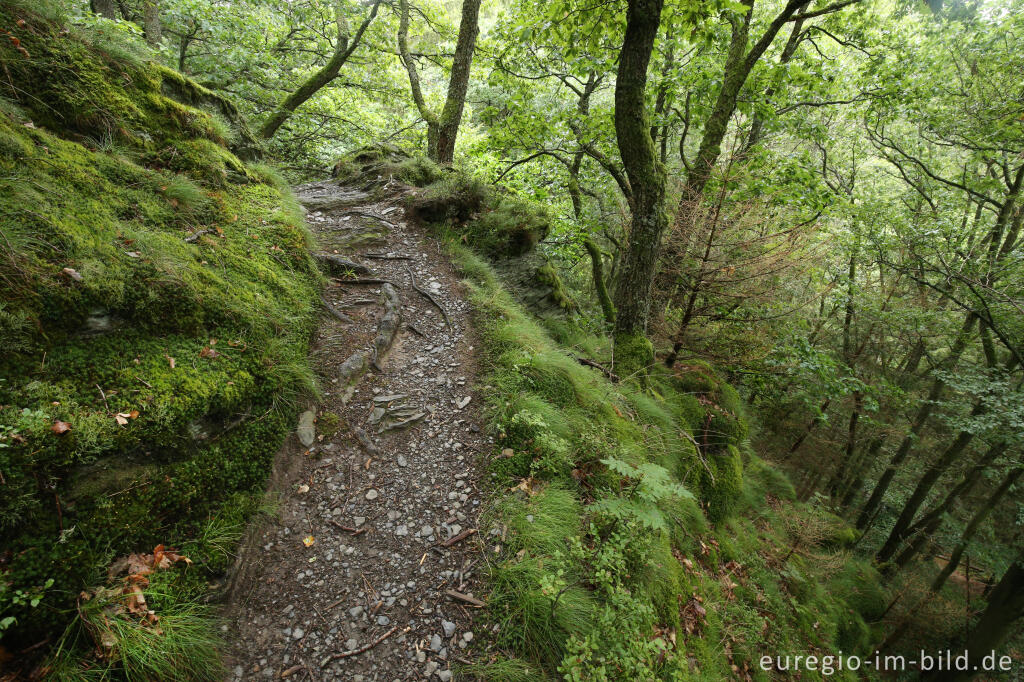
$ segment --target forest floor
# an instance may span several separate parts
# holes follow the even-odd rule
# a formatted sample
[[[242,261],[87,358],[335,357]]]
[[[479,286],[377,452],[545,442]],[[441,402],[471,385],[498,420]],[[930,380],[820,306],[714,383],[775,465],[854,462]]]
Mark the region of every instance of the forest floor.
[[[279,453],[270,488],[279,503],[270,518],[252,526],[243,542],[225,616],[229,679],[345,680],[356,682],[452,678],[451,665],[467,656],[478,608],[480,539],[475,533],[482,502],[478,460],[487,449],[480,412],[469,304],[463,299],[459,282],[437,241],[407,221],[396,197],[378,203],[362,192],[321,181],[296,188],[321,254],[337,254],[361,266],[335,273],[324,293],[325,311],[313,342],[312,359],[323,389],[321,403],[300,418],[299,427]],[[349,378],[349,371],[360,366],[360,350],[371,359],[378,348],[378,365]]]

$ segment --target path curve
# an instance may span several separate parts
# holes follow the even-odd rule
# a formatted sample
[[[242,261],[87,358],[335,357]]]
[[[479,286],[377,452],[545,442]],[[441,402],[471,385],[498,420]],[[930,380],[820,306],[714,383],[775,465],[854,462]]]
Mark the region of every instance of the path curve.
[[[478,611],[479,538],[475,535],[482,498],[477,462],[489,446],[480,416],[469,304],[461,297],[461,285],[435,239],[406,222],[401,204],[373,201],[366,193],[321,181],[296,188],[322,255],[336,255],[333,277],[324,294],[324,311],[311,353],[325,394],[317,410],[317,435],[307,430],[290,438],[281,451],[271,486],[281,498],[275,519],[251,530],[243,544],[224,626],[230,645],[227,657],[229,679],[343,680],[368,682],[416,679],[450,680],[452,663],[467,656]],[[338,416],[339,429],[332,434],[332,414]],[[298,436],[314,439],[307,448]],[[392,328],[395,339],[382,338]],[[351,278],[368,283],[344,283]]]

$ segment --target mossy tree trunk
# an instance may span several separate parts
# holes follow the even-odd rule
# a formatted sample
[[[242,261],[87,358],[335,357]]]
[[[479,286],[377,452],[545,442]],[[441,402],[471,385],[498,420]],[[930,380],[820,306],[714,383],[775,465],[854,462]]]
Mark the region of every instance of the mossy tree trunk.
[[[588,237],[583,243],[591,259],[593,278],[598,298],[606,324],[610,326],[614,325],[616,314],[614,305],[608,291],[605,279],[603,261],[604,254],[593,239]]]
[[[620,55],[615,92],[615,126],[618,146],[631,187],[633,212],[629,237],[622,259],[615,290],[615,361],[628,373],[641,371],[653,361],[653,348],[645,337],[650,307],[652,288],[662,235],[667,225],[664,203],[666,174],[650,134],[650,124],[645,102],[647,71],[660,22],[663,0],[629,0],[625,33]]]
[[[400,0],[398,42],[399,54],[408,74],[413,100],[420,114],[427,124],[427,154],[430,159],[443,164],[452,164],[457,134],[461,122],[476,43],[479,32],[479,12],[481,0],[463,0],[460,26],[445,103],[440,115],[430,109],[423,95],[420,79],[411,53],[408,47],[409,0]]]
[[[337,77],[341,69],[358,46],[366,30],[375,18],[381,1],[375,0],[367,16],[357,30],[355,36],[350,39],[348,23],[340,2],[335,3],[337,30],[337,38],[333,54],[326,64],[311,76],[284,100],[268,118],[260,130],[260,136],[264,139],[270,139],[299,106],[303,104],[321,89]]]

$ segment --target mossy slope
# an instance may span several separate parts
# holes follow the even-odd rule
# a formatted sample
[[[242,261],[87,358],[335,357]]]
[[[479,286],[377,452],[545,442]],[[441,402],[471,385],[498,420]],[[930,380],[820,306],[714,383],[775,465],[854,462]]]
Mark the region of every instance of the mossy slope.
[[[761,671],[760,656],[781,653],[828,653],[864,651],[873,641],[869,623],[885,607],[874,570],[844,553],[845,530],[826,512],[797,502],[787,479],[751,452],[740,396],[706,364],[650,373],[643,388],[635,381],[610,382],[601,373],[578,363],[573,355],[582,352],[599,361],[608,358],[607,341],[562,323],[550,327],[560,340],[515,302],[490,266],[462,245],[452,249],[467,279],[483,338],[489,418],[498,443],[491,467],[494,496],[489,518],[490,576],[489,614],[497,627],[489,662],[466,671],[486,680],[662,680],[787,679],[786,673]],[[804,679],[819,679],[820,673],[806,672]]]
[[[249,494],[261,490],[273,453],[290,426],[296,395],[312,384],[306,358],[319,284],[300,210],[281,181],[266,169],[245,164],[232,150],[253,154],[251,135],[231,104],[167,68],[123,57],[122,52],[12,5],[0,4],[0,25],[18,40],[0,40],[4,77],[0,87],[0,389],[0,582],[0,616],[17,618],[4,635],[11,646],[58,633],[72,617],[78,592],[97,580],[111,558],[164,543],[181,547],[213,520],[228,517],[239,524]],[[53,579],[37,608],[11,602],[13,590],[41,587]],[[225,559],[196,557],[200,574],[223,570]]]

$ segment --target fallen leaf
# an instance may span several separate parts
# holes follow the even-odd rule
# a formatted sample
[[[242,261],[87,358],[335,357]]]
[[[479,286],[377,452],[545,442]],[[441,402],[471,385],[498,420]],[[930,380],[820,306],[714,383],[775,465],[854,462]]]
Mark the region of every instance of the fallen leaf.
[[[62,273],[72,279],[76,281],[83,281],[83,276],[74,269],[69,267],[62,268]]]
[[[51,431],[57,435],[61,435],[65,433],[71,429],[71,425],[67,422],[57,420],[51,427]]]
[[[221,354],[215,350],[209,347],[204,347],[200,352],[200,357],[204,358],[208,358],[212,359],[220,356]]]
[[[306,547],[312,547],[315,543],[315,538],[311,535],[304,537],[302,541]]]
[[[176,364],[175,358],[165,355],[169,363],[170,368],[173,369],[175,368]]]
[[[128,417],[133,420],[137,418],[140,414],[141,413],[137,410],[132,410],[132,411],[128,413]]]
[[[309,489],[309,485],[305,484],[302,484],[298,486],[297,491],[299,494],[304,494],[308,492],[310,488]]]
[[[117,413],[115,416],[116,423],[123,426],[128,424],[129,413]]]

